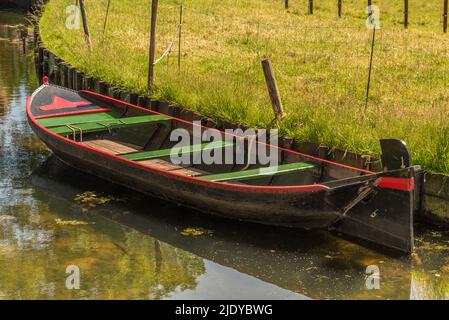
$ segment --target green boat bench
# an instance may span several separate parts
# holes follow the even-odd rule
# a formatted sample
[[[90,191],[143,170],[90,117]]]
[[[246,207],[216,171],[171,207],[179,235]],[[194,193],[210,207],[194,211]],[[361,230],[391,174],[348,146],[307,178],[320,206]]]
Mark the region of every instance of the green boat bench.
[[[204,179],[217,182],[230,182],[246,180],[252,180],[259,179],[281,175],[315,168],[317,166],[313,163],[301,162],[296,162],[277,166],[261,168],[247,170],[235,172],[233,172],[203,176],[200,178]]]
[[[95,132],[99,132],[107,130],[143,125],[151,123],[157,123],[166,124],[170,121],[170,118],[160,115],[152,115],[134,116],[123,118],[119,118],[116,113],[96,113],[94,114],[90,114],[70,116],[40,119],[38,122],[49,129],[53,132],[64,136]]]
[[[156,150],[152,151],[146,151],[138,152],[122,155],[121,156],[129,160],[140,161],[166,157],[171,156],[173,153],[180,156],[185,155],[192,154],[196,152],[200,152],[220,149],[230,147],[234,145],[234,142],[224,141],[219,141],[215,142],[211,142],[197,145],[193,145],[182,147],[177,147],[173,148]]]

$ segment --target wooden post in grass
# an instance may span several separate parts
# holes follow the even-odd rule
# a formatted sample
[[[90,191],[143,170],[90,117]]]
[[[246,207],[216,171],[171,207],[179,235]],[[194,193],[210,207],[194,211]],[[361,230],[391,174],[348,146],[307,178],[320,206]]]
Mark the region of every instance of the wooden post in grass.
[[[178,73],[180,73],[181,67],[181,53],[182,37],[182,33],[183,15],[183,6],[181,3],[180,8],[179,25],[178,30],[179,34],[178,32]]]
[[[406,29],[408,28],[408,24],[409,8],[409,2],[408,0],[404,0],[404,28]]]
[[[313,6],[314,8],[313,0],[309,0],[308,4],[309,2],[308,11],[309,15],[313,15],[313,8],[314,10]]]
[[[150,43],[149,56],[149,66],[148,83],[148,87],[149,89],[153,87],[154,83],[154,64],[155,58],[156,36],[156,24],[157,18],[158,0],[152,0],[151,19]]]
[[[262,66],[266,82],[267,87],[270,97],[275,115],[275,120],[278,120],[284,117],[285,115],[279,91],[272,67],[271,61],[268,59],[264,59],[266,60],[262,60]]]
[[[444,0],[444,5],[443,24],[443,29],[444,33],[447,33],[448,21],[448,0]]]
[[[342,10],[342,0],[338,0],[338,17],[341,18]]]
[[[285,9],[288,9],[289,7],[289,0],[285,0]]]
[[[92,46],[90,35],[90,32],[88,24],[87,15],[86,11],[85,4],[84,0],[79,0],[81,13],[82,17],[83,26],[86,42],[89,50],[91,50]]]

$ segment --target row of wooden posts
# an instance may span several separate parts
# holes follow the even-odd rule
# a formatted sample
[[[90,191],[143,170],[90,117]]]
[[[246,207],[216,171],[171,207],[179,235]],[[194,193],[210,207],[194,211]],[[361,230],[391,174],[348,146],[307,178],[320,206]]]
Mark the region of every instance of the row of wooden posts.
[[[448,27],[448,4],[449,0],[443,0],[443,30],[446,34],[447,33]],[[408,29],[409,21],[409,0],[404,0],[404,27]],[[343,0],[337,0],[337,9],[338,17],[342,17],[342,9],[343,3],[342,5]],[[308,14],[312,16],[314,9],[314,0],[308,0]],[[284,3],[285,9],[289,9],[289,0],[284,0]],[[370,6],[372,5],[372,0],[367,0],[367,5]]]

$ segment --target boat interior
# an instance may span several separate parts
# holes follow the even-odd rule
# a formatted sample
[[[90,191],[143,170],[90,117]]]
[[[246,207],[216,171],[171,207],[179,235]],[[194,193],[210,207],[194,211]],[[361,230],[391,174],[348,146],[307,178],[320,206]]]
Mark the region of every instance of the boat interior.
[[[252,135],[233,135],[200,126],[187,122],[152,111],[125,105],[109,104],[105,105],[104,101],[95,101],[88,105],[78,107],[76,112],[64,113],[47,113],[36,118],[37,122],[54,133],[68,138],[89,147],[148,166],[158,168],[178,174],[217,182],[269,186],[288,186],[324,184],[347,178],[360,177],[364,172],[324,161],[298,153],[269,146],[260,142],[262,136]],[[204,139],[193,139],[193,130],[200,130]],[[266,161],[270,156],[276,159],[276,163]],[[265,154],[264,162],[258,154]],[[182,143],[180,146],[180,136],[182,136]]]

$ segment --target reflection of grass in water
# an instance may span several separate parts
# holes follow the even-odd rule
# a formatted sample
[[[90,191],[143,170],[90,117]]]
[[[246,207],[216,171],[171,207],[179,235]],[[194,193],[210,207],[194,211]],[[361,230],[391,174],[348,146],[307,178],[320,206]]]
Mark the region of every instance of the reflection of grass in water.
[[[75,202],[80,205],[84,208],[94,208],[98,206],[98,205],[102,205],[110,202],[115,199],[114,198],[110,196],[106,197],[98,195],[94,192],[92,191],[88,191],[81,194],[76,195],[74,199]]]
[[[449,299],[449,231],[441,230],[428,231],[416,237],[416,253],[419,257],[419,263],[414,266],[412,274],[412,283],[414,298],[421,299]]]
[[[0,231],[3,240],[0,247],[0,263],[0,293],[5,298],[59,298],[63,299],[80,298],[105,299],[144,299],[150,297],[156,299],[166,297],[177,288],[194,289],[196,285],[196,278],[204,272],[203,260],[196,256],[182,251],[121,225],[96,216],[89,216],[89,221],[96,224],[63,227],[55,225],[55,218],[64,221],[75,221],[84,215],[79,210],[67,206],[68,202],[50,198],[51,207],[41,202],[17,204],[9,209],[16,213],[16,219],[8,219],[8,224],[0,224]],[[69,265],[78,265],[81,269],[81,291],[72,291],[65,289],[65,268]],[[64,213],[55,216],[54,210]]]
[[[199,227],[188,227],[190,228],[185,228],[181,233],[183,236],[190,237],[206,236],[210,236],[214,234],[213,230],[210,230]]]

